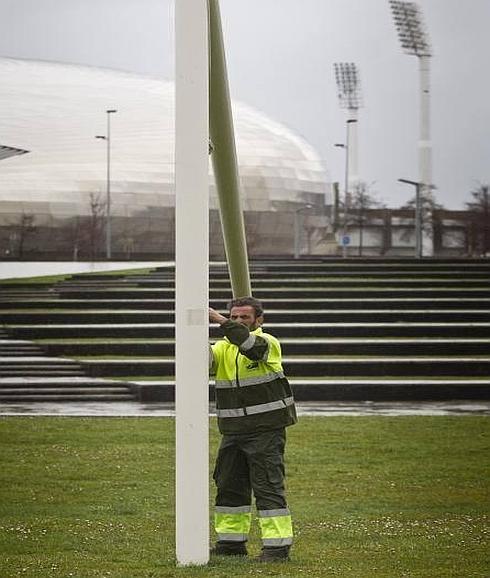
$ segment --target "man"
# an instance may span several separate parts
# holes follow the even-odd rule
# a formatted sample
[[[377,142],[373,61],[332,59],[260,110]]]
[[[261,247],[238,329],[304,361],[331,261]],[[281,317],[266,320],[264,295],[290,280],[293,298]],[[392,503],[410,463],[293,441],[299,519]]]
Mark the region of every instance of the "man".
[[[285,428],[297,421],[292,391],[282,369],[280,344],[276,338],[262,331],[263,311],[261,302],[249,296],[231,301],[229,319],[211,308],[209,314],[210,322],[219,324],[225,337],[211,347],[211,372],[215,375],[218,424],[222,437],[213,478],[217,487],[215,526],[218,539],[213,552],[220,555],[247,556],[246,544],[251,524],[251,500],[253,491],[258,512],[262,541],[262,553],[257,559],[264,562],[288,560],[293,535],[291,517],[285,497],[284,482]]]

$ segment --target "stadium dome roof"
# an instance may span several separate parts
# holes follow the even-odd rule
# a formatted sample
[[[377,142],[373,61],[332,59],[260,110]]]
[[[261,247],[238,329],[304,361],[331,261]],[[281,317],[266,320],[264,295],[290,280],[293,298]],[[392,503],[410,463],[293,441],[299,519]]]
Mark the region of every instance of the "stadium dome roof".
[[[28,150],[28,154],[0,160],[0,214],[17,214],[23,211],[54,217],[88,213],[90,193],[104,194],[106,179],[106,150],[104,142],[93,137],[106,134],[106,109],[117,109],[117,114],[111,115],[111,185],[113,214],[127,216],[152,206],[174,206],[174,85],[170,82],[112,70],[48,62],[0,58],[0,123],[1,145]],[[276,202],[303,202],[312,196],[325,194],[327,179],[324,167],[314,149],[289,129],[247,106],[234,102],[235,131],[245,210],[270,210]],[[217,206],[211,178],[211,206]]]

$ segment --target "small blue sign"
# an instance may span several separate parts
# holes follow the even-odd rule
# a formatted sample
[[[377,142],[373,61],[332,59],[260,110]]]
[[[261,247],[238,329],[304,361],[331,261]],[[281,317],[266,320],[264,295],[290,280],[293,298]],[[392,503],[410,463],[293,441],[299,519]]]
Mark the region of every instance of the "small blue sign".
[[[348,235],[343,235],[342,238],[342,245],[344,246],[348,246],[350,244],[351,240],[350,236]]]

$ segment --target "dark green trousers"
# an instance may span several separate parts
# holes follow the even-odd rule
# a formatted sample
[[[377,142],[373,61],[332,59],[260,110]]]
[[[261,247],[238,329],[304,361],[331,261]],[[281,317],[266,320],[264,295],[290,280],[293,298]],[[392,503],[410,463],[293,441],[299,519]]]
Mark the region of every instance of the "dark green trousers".
[[[284,428],[258,433],[234,435],[224,435],[220,445],[213,477],[217,487],[216,506],[237,507],[251,505],[253,491],[257,510],[271,510],[287,508],[284,484],[285,480],[284,453],[286,437]]]

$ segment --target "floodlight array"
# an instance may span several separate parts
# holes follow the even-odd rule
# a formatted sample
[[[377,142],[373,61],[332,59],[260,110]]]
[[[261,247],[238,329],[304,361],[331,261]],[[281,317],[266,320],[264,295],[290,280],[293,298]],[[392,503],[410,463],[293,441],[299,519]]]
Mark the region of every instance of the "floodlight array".
[[[418,56],[432,56],[430,43],[419,6],[413,2],[398,0],[390,0],[390,4],[394,20],[402,47],[406,53]]]
[[[0,145],[0,160],[2,160],[13,156],[25,154],[29,152],[28,150],[20,149],[3,145]]]
[[[355,63],[348,63],[342,62],[340,63],[334,63],[335,75],[338,91],[338,96],[341,107],[351,110],[360,108],[361,104],[360,85],[359,71]]]

